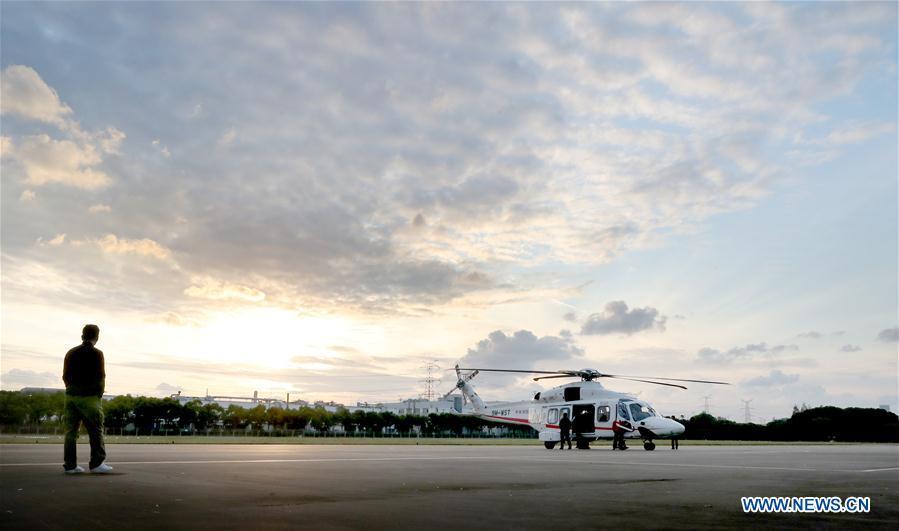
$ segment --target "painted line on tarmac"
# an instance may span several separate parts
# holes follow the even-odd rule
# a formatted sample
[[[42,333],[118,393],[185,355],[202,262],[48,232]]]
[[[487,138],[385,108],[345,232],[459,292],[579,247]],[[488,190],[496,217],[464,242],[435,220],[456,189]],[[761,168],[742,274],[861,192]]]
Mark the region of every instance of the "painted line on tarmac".
[[[615,465],[632,466],[661,466],[691,468],[735,469],[756,470],[798,471],[807,472],[818,472],[818,469],[810,468],[781,467],[761,466],[735,465],[721,465],[701,464],[679,463],[634,462],[616,461],[589,461],[585,462],[575,461],[568,461],[570,462],[582,465],[589,464]],[[541,461],[552,462],[554,460],[545,459],[540,459]]]
[[[314,458],[292,459],[262,459],[220,460],[172,460],[150,461],[108,461],[113,465],[141,465],[146,464],[150,465],[163,464],[261,464],[294,463],[347,462],[416,461],[469,460],[532,460],[527,458],[513,457],[467,456],[444,456],[440,457],[396,457],[374,458]],[[0,463],[0,467],[33,466],[62,466],[58,461],[53,463]]]
[[[434,461],[469,461],[478,460],[539,462],[544,463],[585,465],[594,464],[628,466],[661,466],[691,468],[704,468],[790,471],[817,472],[817,469],[761,466],[721,465],[670,463],[637,462],[629,461],[584,461],[568,459],[555,459],[523,457],[476,456],[442,456],[438,457],[395,457],[373,458],[315,458],[293,459],[187,460],[133,461],[109,461],[113,465],[192,465],[215,464],[258,464],[303,463],[360,462]],[[59,462],[48,463],[0,463],[0,467],[61,466]]]
[[[899,467],[891,467],[889,468],[870,469],[862,470],[859,472],[868,473],[875,472],[890,471],[899,470]]]

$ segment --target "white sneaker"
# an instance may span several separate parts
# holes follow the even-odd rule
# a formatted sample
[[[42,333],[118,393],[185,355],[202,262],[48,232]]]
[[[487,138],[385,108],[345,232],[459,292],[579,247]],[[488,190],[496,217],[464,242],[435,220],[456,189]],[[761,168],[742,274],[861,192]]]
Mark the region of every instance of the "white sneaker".
[[[94,468],[90,469],[91,473],[103,474],[112,472],[114,468],[108,465],[104,462]]]
[[[65,470],[65,474],[67,474],[71,475],[84,473],[86,471],[80,466],[76,466],[75,468],[67,470]]]

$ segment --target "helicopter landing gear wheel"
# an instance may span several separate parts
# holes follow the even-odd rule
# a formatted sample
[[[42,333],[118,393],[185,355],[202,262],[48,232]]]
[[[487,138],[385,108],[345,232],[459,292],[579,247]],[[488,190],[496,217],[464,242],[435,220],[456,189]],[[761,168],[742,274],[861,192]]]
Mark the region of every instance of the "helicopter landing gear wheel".
[[[552,441],[546,441],[545,440],[544,445],[547,450],[551,450],[555,448],[556,443]]]
[[[644,444],[644,449],[647,451],[653,451],[656,447],[655,443],[651,441],[645,441]]]

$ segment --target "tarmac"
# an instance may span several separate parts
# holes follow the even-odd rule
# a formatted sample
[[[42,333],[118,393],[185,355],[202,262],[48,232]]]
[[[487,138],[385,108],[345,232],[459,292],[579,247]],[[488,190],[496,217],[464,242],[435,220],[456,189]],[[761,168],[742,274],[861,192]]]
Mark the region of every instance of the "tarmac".
[[[595,443],[593,450],[549,451],[538,444],[527,446],[142,445],[108,445],[108,462],[115,467],[114,475],[63,475],[61,445],[13,444],[0,446],[0,526],[4,529],[322,529],[591,529],[630,526],[639,528],[864,527],[896,529],[899,524],[899,445],[753,446],[693,446],[687,441],[675,452],[663,444],[650,453],[635,444],[625,453]],[[870,496],[870,513],[809,514],[744,514],[739,498],[745,496]],[[79,457],[85,462],[89,453],[87,445],[79,445]]]

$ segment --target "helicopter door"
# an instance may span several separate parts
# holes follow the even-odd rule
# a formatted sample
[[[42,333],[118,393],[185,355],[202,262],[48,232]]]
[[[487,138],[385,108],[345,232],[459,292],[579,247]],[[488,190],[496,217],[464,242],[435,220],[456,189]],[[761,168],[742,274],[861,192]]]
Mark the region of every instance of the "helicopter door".
[[[612,436],[612,430],[613,414],[610,405],[606,404],[598,404],[596,411],[596,426],[597,436],[603,437],[604,436]]]
[[[550,408],[548,411],[546,421],[548,427],[552,427],[558,424],[559,418],[559,413],[558,408]]]
[[[589,422],[581,421],[579,422],[584,422],[581,432],[592,436],[593,434],[595,424],[594,419],[594,406],[591,404],[579,404],[573,406],[574,412],[572,419],[573,423],[578,422],[582,415],[590,419]],[[579,426],[581,424],[575,424]]]
[[[627,407],[627,403],[623,401],[619,401],[617,407],[616,420],[626,426],[630,426],[631,420]]]

